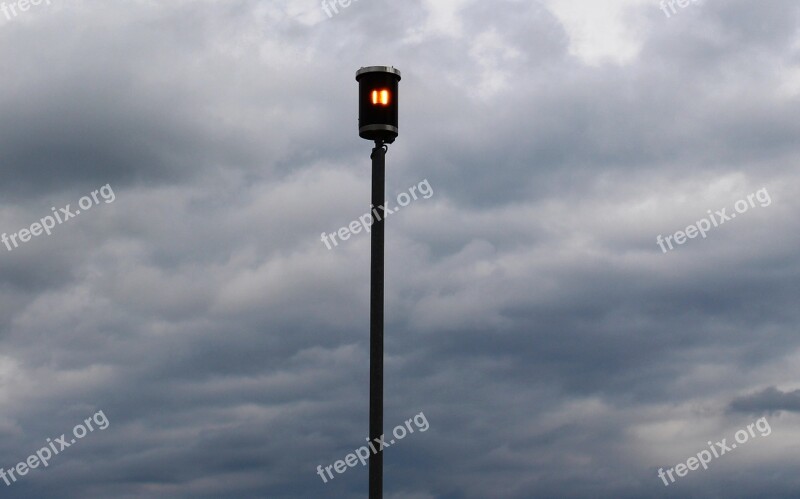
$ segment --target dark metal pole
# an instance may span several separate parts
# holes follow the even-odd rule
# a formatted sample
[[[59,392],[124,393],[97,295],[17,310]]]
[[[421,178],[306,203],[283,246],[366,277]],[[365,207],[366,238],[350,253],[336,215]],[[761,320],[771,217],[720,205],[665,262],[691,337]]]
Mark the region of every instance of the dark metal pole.
[[[371,276],[370,313],[370,407],[369,430],[370,442],[374,447],[383,434],[383,372],[384,338],[384,249],[385,189],[385,161],[386,147],[382,141],[376,141],[371,155],[372,163],[372,191],[373,223],[371,230]],[[377,453],[370,454],[369,463],[369,499],[382,499],[383,485],[383,451],[376,447]]]

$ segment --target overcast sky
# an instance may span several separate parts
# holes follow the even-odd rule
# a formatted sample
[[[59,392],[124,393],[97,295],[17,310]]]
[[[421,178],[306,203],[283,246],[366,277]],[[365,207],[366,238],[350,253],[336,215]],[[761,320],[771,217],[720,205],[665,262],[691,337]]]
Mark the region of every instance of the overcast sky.
[[[358,138],[355,71],[363,65],[394,65],[402,71],[399,137],[386,156],[389,199],[426,180],[433,191],[392,215],[387,224],[386,313],[386,429],[423,412],[430,424],[384,451],[387,499],[727,497],[792,498],[800,494],[800,254],[800,4],[795,0],[701,0],[673,10],[655,0],[358,0],[329,17],[317,0],[52,0],[0,18],[0,233],[16,235],[17,247],[0,245],[0,467],[7,470],[100,410],[110,421],[9,486],[0,481],[0,498],[365,498],[368,468],[357,465],[324,484],[317,472],[366,443],[368,416],[369,236],[362,232],[330,249],[320,240],[369,210],[370,143]],[[771,430],[666,486],[657,471],[673,467],[765,416]],[[21,242],[23,230],[106,185],[113,194],[45,233]],[[683,243],[675,233],[760,191],[745,212]]]

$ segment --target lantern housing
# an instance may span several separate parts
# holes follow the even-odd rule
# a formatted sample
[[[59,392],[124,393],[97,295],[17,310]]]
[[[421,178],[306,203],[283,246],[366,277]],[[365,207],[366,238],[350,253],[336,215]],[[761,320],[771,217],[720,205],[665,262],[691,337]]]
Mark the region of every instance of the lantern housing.
[[[363,67],[356,72],[356,79],[359,84],[359,134],[363,139],[392,143],[398,135],[398,90],[401,74],[399,70],[389,66],[372,66]]]

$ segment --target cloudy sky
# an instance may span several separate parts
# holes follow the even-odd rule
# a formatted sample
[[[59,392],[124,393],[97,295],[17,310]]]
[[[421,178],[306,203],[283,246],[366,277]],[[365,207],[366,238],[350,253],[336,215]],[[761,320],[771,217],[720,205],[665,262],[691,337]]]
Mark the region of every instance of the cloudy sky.
[[[365,443],[368,422],[369,238],[363,231],[329,250],[320,240],[369,210],[370,143],[358,138],[355,71],[363,65],[393,65],[402,70],[400,136],[387,155],[389,200],[426,180],[432,191],[391,216],[387,225],[386,312],[386,428],[423,413],[430,425],[384,451],[387,499],[484,498],[798,497],[800,459],[800,219],[800,5],[794,0],[701,0],[673,10],[655,0],[358,0],[329,17],[317,0],[52,0],[0,15],[0,233],[16,238],[0,246],[0,467],[9,470],[101,410],[109,422],[9,485],[0,481],[0,498],[366,498],[367,469],[359,464],[325,483],[317,473]],[[658,469],[670,469],[765,417],[771,431],[751,432],[746,443],[665,486]],[[81,202],[82,211],[44,234],[33,225]],[[731,218],[720,225],[713,213],[725,209]]]

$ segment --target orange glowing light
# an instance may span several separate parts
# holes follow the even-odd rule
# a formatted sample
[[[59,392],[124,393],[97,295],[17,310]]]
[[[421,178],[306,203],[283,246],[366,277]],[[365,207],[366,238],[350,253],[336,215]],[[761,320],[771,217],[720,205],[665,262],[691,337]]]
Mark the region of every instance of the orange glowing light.
[[[372,104],[376,105],[380,104],[385,106],[389,105],[389,90],[373,90],[372,95]]]

